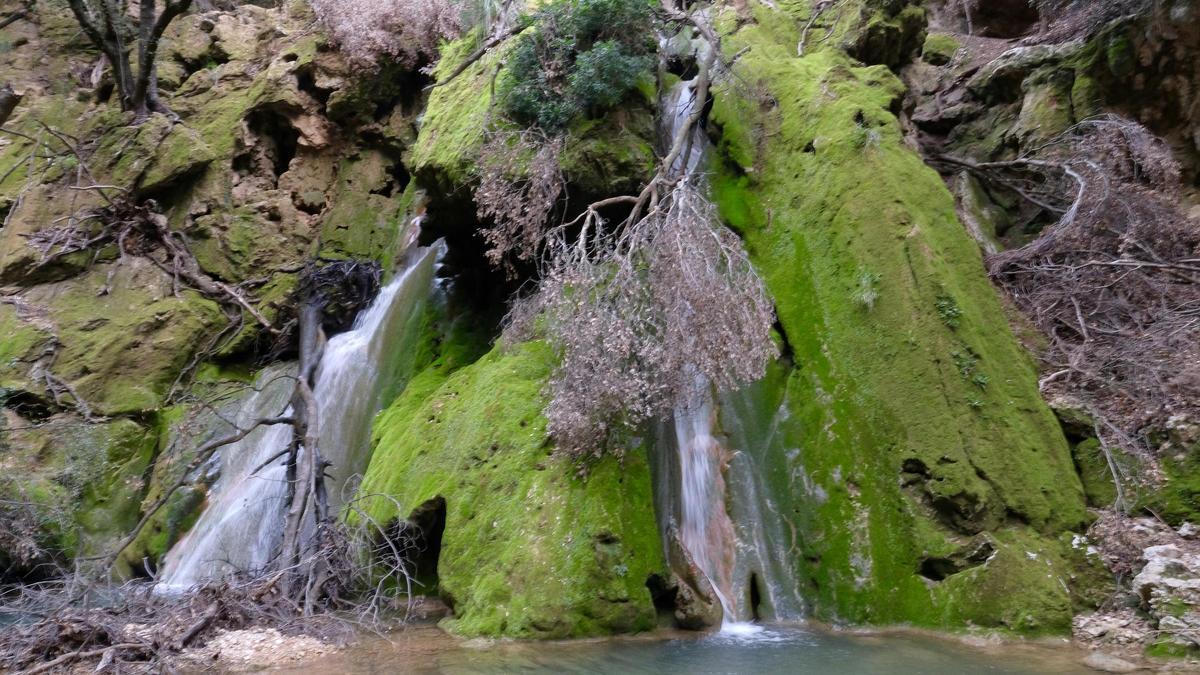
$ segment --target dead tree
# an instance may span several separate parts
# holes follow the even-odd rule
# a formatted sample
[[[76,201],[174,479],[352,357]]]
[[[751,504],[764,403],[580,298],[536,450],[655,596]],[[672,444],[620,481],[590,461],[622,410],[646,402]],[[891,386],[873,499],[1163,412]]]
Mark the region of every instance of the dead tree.
[[[152,112],[170,113],[158,98],[156,59],[159,43],[166,29],[173,20],[188,10],[193,0],[165,0],[160,12],[158,0],[140,0],[136,20],[132,15],[127,0],[69,0],[69,4],[83,31],[112,64],[114,79],[122,109],[135,112],[135,122],[145,121]],[[136,70],[134,66],[134,50],[136,46]]]
[[[0,13],[0,30],[15,22],[26,18],[33,12],[34,0],[22,0],[19,8],[6,12]],[[0,119],[0,125],[4,121]]]
[[[283,575],[282,593],[297,603],[306,615],[312,615],[317,605],[337,600],[339,580],[335,571],[341,565],[334,524],[330,518],[325,473],[330,464],[321,452],[319,411],[313,385],[325,344],[324,330],[327,314],[331,326],[346,325],[340,314],[351,316],[368,302],[378,289],[380,274],[379,266],[349,261],[339,261],[320,267],[311,265],[303,272],[298,294],[299,362],[297,382],[291,401],[293,434],[286,458],[286,474],[288,486],[282,543],[276,566]]]
[[[1095,435],[1102,445],[1118,492],[1118,506],[1129,506],[1124,494],[1155,473],[1142,469],[1127,477],[1110,449],[1152,466],[1157,457],[1160,436],[1172,417],[1200,418],[1200,230],[1180,209],[1180,170],[1167,144],[1136,122],[1109,115],[1085,120],[1030,153],[1011,160],[983,162],[948,156],[933,157],[934,163],[973,174],[994,190],[1012,194],[1054,219],[1029,245],[988,256],[989,275],[1048,338],[1040,354],[1045,374],[1040,383],[1044,395],[1065,395],[1083,405],[1095,419]]]

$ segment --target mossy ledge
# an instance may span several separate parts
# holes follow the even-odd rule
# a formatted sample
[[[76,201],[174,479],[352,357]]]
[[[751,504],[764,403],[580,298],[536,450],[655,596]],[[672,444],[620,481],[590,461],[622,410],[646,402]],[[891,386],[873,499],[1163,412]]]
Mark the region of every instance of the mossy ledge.
[[[453,608],[455,615],[442,626],[458,635],[533,638],[567,638],[643,631],[655,627],[656,613],[646,581],[663,570],[662,549],[654,517],[649,471],[643,452],[630,452],[621,460],[611,457],[593,464],[583,476],[575,460],[556,454],[546,435],[542,389],[555,363],[552,351],[542,343],[526,343],[506,351],[498,348],[450,375],[439,362],[419,374],[376,422],[373,459],[363,482],[363,493],[393,496],[402,509],[413,509],[437,497],[445,498],[446,520],[437,570],[438,591]],[[383,524],[405,516],[391,500],[373,499],[368,507],[369,514]]]

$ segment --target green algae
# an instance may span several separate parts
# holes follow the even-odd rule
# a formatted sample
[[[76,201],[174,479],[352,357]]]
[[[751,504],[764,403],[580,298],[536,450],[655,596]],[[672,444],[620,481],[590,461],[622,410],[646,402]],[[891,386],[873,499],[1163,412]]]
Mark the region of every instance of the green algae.
[[[395,497],[402,512],[390,501],[378,500],[370,507],[371,515],[383,522],[407,516],[407,511],[439,496],[446,500],[446,521],[437,573],[440,593],[451,603],[456,615],[443,625],[461,635],[563,638],[653,629],[657,617],[645,581],[663,568],[661,548],[653,514],[649,472],[643,453],[630,453],[623,461],[610,457],[591,466],[584,477],[573,460],[556,454],[546,435],[542,389],[554,363],[550,348],[534,342],[503,352],[498,349],[449,375],[436,364],[417,375],[393,405],[381,414],[376,424],[374,455],[362,491]]]

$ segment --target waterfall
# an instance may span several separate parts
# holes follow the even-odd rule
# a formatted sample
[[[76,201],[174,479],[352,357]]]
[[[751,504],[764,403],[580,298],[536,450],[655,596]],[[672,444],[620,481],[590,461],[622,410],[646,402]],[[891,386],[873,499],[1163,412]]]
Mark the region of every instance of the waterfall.
[[[678,461],[678,531],[681,544],[710,583],[722,608],[722,630],[732,630],[737,625],[739,596],[735,594],[733,581],[735,542],[734,527],[726,509],[724,477],[722,467],[725,463],[725,450],[713,433],[715,411],[710,400],[706,398],[698,405],[677,408],[673,414],[674,443]]]
[[[763,421],[755,386],[716,398],[706,392],[698,404],[676,407],[669,422],[660,426],[656,446],[656,495],[661,530],[668,537],[673,525],[682,546],[711,585],[723,612],[722,633],[755,633],[759,628],[748,622],[759,618],[777,621],[797,620],[803,617],[803,605],[790,559],[797,547],[759,467],[775,461],[783,446],[778,424],[787,413],[786,404],[768,412],[769,419]]]
[[[754,418],[754,405],[745,405],[742,393],[715,398],[707,381],[697,381],[697,391],[703,392],[698,402],[675,408],[670,425],[659,428],[657,472],[658,510],[664,534],[675,524],[681,544],[711,585],[723,611],[722,632],[747,634],[762,630],[748,621],[764,616],[778,621],[799,619],[802,615],[797,583],[787,558],[794,545],[782,532],[784,522],[759,471],[759,463],[777,443],[778,420],[768,421],[764,431]],[[669,143],[698,104],[694,82],[682,81],[663,98],[663,134]],[[710,147],[703,129],[695,126],[676,167],[693,176]],[[719,428],[724,424],[737,433],[733,436],[721,435]]]
[[[423,314],[434,287],[435,264],[443,245],[416,250],[405,268],[379,292],[373,303],[356,317],[353,328],[330,339],[324,348],[315,378],[314,393],[317,403],[321,453],[332,464],[329,497],[331,511],[340,505],[343,491],[368,462],[371,420],[412,371],[411,359]],[[292,440],[291,425],[263,427],[220,451],[220,475],[209,497],[209,503],[192,529],[167,553],[159,588],[167,592],[181,592],[206,580],[234,572],[262,570],[279,549],[287,489],[284,463],[280,457]],[[256,381],[255,390],[237,416],[238,426],[251,424],[256,418],[283,414],[293,390],[295,365],[266,368]]]
[[[696,104],[695,82],[688,80],[679,82],[666,94],[662,108],[664,112],[662,123],[664,136],[668,145],[673,142],[676,132],[694,111]],[[691,130],[685,147],[671,168],[672,172],[683,169],[686,174],[692,174],[700,164],[706,153],[709,143],[700,125],[694,125]]]

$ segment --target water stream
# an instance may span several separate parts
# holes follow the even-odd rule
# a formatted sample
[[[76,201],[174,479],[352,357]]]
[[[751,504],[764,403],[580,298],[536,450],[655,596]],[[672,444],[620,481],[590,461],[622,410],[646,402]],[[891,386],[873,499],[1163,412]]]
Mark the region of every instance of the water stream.
[[[325,346],[315,379],[314,394],[317,401],[321,452],[331,463],[329,490],[330,509],[336,510],[353,478],[366,468],[372,418],[411,374],[413,349],[424,310],[433,295],[435,264],[441,250],[441,244],[412,252],[407,265],[379,293],[371,305],[357,316],[352,329],[331,338]],[[279,549],[286,495],[285,466],[280,455],[292,440],[290,425],[276,425],[256,430],[241,441],[220,450],[220,475],[210,494],[208,504],[192,530],[167,553],[159,589],[177,592],[232,572],[262,570]],[[238,415],[238,425],[248,425],[256,418],[284,414],[293,388],[294,366],[276,366],[265,369]]]

